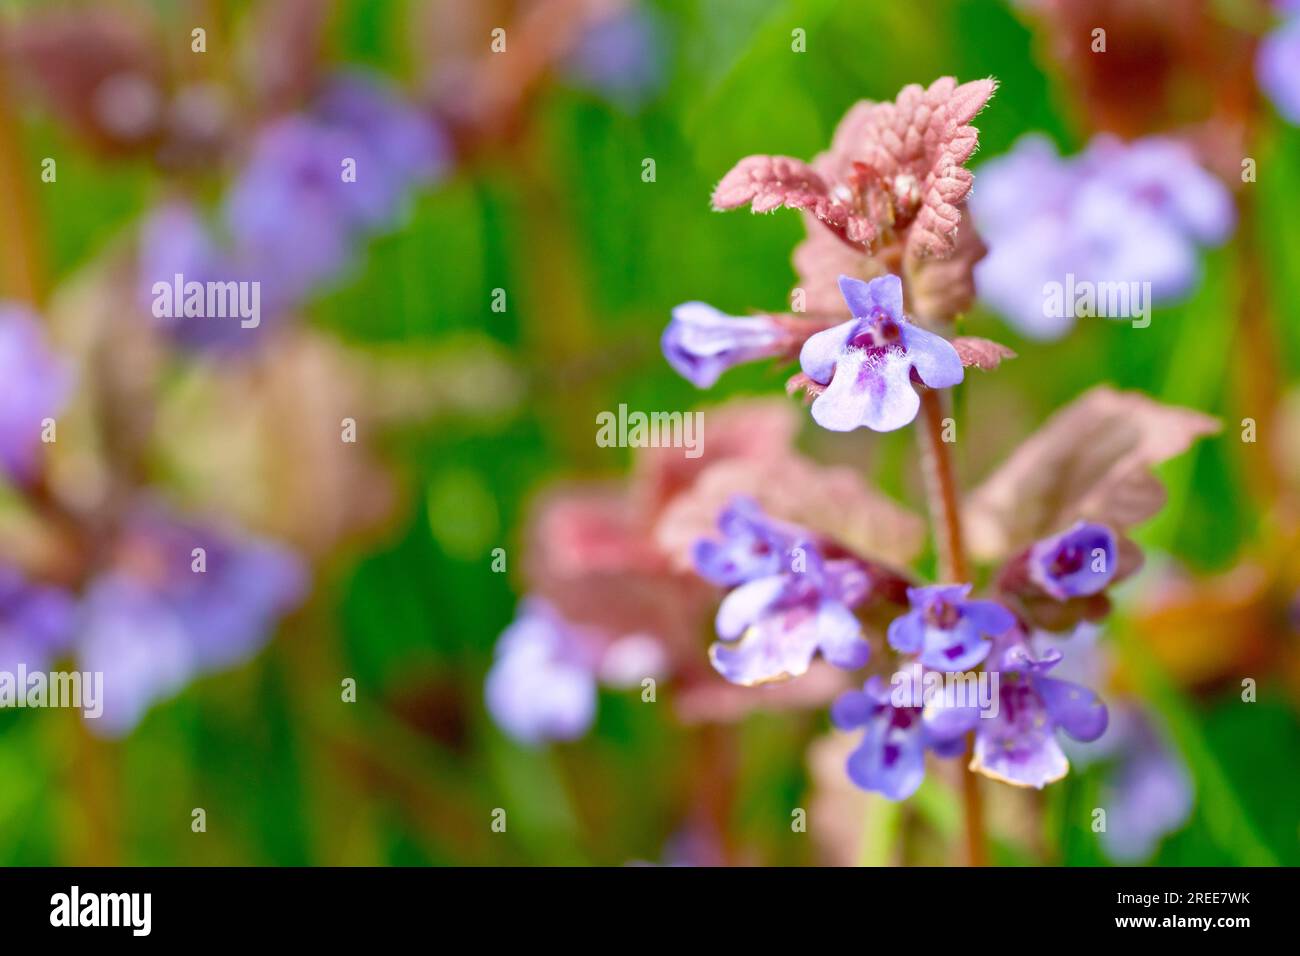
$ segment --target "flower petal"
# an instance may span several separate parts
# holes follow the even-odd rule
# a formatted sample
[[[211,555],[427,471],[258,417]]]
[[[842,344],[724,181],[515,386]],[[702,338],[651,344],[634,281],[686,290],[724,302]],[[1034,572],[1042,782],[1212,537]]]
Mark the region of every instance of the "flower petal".
[[[784,574],[775,574],[745,583],[731,591],[720,604],[715,620],[716,632],[722,640],[735,640],[759,620],[781,594],[788,583]]]
[[[950,629],[927,627],[924,634],[924,648],[920,657],[921,664],[933,670],[948,672],[957,672],[969,670],[977,666],[987,657],[993,644],[984,638],[979,629],[968,622],[962,621]]]
[[[909,323],[900,325],[903,341],[909,358],[919,378],[930,388],[943,388],[955,386],[964,380],[964,370],[960,356],[950,342],[941,336]]]
[[[818,646],[824,658],[833,665],[845,669],[855,669],[866,665],[870,655],[870,645],[863,639],[861,624],[852,612],[842,603],[836,600],[824,600],[819,607],[817,616]]]
[[[666,359],[676,371],[699,388],[707,388],[714,384],[721,374],[733,366],[779,353],[786,339],[784,331],[767,317],[731,317],[702,302],[688,302],[674,307],[672,319],[661,337],[661,348]]]
[[[731,644],[716,642],[710,647],[709,657],[714,668],[730,682],[745,686],[755,686],[800,676],[808,671],[817,649],[818,634],[815,614],[807,614],[801,618],[788,613],[776,612],[766,616],[749,628],[738,642]]]
[[[962,617],[973,624],[984,634],[990,637],[998,637],[1016,625],[1016,618],[1008,609],[994,601],[982,600],[966,601],[962,607]]]
[[[910,382],[911,363],[901,350],[890,350],[882,356],[862,350],[849,350],[842,358],[828,387],[812,404],[811,413],[814,420],[823,427],[835,431],[849,431],[862,426],[881,432],[896,430],[910,423],[919,411],[919,399]]]
[[[830,709],[830,717],[834,726],[842,730],[850,730],[866,725],[879,707],[879,703],[864,692],[856,690],[842,692],[833,702]]]
[[[847,759],[847,772],[851,780],[863,789],[878,792],[892,800],[902,800],[912,796],[924,778],[924,746],[918,724],[906,729],[892,728],[887,720],[876,720],[869,726],[862,743]]]
[[[975,728],[980,718],[979,708],[972,706],[947,706],[941,702],[931,701],[923,708],[922,723],[928,741],[934,748],[946,741],[960,740],[967,732]]]
[[[1076,683],[1036,675],[1033,679],[1033,687],[1041,697],[1052,721],[1073,738],[1086,742],[1095,740],[1103,734],[1108,722],[1108,712],[1106,706],[1094,692]]]
[[[888,644],[896,650],[902,653],[918,653],[924,645],[925,635],[925,628],[920,611],[911,611],[896,618],[890,623],[887,633]]]
[[[842,274],[838,281],[841,292],[855,318],[868,318],[878,311],[882,311],[895,320],[901,319],[903,315],[903,303],[902,284],[899,276],[887,273],[868,282]]]
[[[801,349],[800,356],[801,370],[812,380],[822,385],[829,383],[850,339],[855,332],[858,325],[858,320],[853,319],[816,333],[807,339]]]
[[[981,720],[976,730],[976,739],[970,769],[1011,785],[1039,788],[1063,778],[1068,773],[1069,764],[1054,735],[1052,725],[1040,707],[1027,707],[1016,721],[1008,720],[1005,706],[996,718]]]

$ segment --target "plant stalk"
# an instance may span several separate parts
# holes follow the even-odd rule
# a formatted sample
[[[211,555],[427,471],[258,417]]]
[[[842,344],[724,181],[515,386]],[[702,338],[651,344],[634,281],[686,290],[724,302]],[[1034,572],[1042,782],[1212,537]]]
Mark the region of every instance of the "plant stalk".
[[[956,479],[949,444],[943,440],[944,407],[938,392],[925,388],[921,394],[921,453],[927,496],[938,557],[939,577],[946,583],[957,584],[969,582],[969,567],[966,560]],[[966,862],[971,866],[987,866],[987,846],[980,780],[974,772],[962,769],[962,794],[965,824]],[[965,761],[969,765],[973,743],[973,732],[968,737]]]

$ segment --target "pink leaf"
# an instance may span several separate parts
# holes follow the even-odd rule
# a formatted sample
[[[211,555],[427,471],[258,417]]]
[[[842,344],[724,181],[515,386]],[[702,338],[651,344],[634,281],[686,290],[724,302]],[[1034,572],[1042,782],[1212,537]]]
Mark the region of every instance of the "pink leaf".
[[[914,251],[903,260],[905,284],[909,291],[909,307],[912,314],[935,326],[948,322],[969,309],[975,294],[973,271],[976,264],[986,254],[987,249],[972,224],[968,213],[963,212],[963,219],[956,231],[952,253],[942,259]]]
[[[1012,453],[1008,460],[968,496],[963,510],[972,554],[986,560],[1006,557],[1036,540],[1063,530],[1079,519],[1099,522],[1120,533],[1154,515],[1165,502],[1165,490],[1152,472],[1154,466],[1185,451],[1198,438],[1218,431],[1219,421],[1194,410],[1161,404],[1137,392],[1121,392],[1099,385],[1059,411]]]
[[[824,466],[792,451],[782,458],[723,461],[708,467],[690,489],[675,498],[665,510],[655,529],[656,544],[683,570],[690,569],[692,548],[700,538],[715,536],[718,515],[737,494],[753,497],[770,516],[799,525],[867,560],[904,568],[920,553],[925,541],[925,523],[916,514],[872,488],[854,468],[847,466]]]
[[[960,337],[951,339],[951,343],[961,359],[963,366],[969,367],[973,366],[989,372],[996,369],[1004,359],[1016,358],[1016,354],[1012,349],[995,341],[978,337]]]
[[[874,105],[865,121],[859,120],[864,161],[884,178],[908,177],[919,185],[920,206],[908,232],[907,245],[909,254],[943,256],[951,254],[961,217],[957,209],[968,193],[974,177],[963,166],[978,145],[978,130],[967,125],[992,96],[997,84],[991,78],[957,86],[953,77],[943,77],[924,89],[917,85],[906,86],[894,102]]]
[[[713,193],[712,202],[715,209],[721,211],[751,205],[754,212],[766,212],[782,206],[798,209],[809,209],[828,200],[828,191],[825,182],[811,167],[799,160],[787,157],[755,155],[744,158],[724,176]]]

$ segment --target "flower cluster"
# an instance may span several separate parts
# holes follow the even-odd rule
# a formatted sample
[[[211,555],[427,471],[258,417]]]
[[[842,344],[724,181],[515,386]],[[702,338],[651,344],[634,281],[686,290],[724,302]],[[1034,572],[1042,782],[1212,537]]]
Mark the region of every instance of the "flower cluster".
[[[818,653],[835,666],[853,670],[866,664],[870,650],[853,609],[871,593],[871,570],[854,558],[828,558],[806,530],[782,525],[764,515],[753,500],[738,498],[718,517],[722,540],[701,539],[694,555],[699,574],[714,583],[733,588],[721,602],[716,619],[717,642],[710,649],[710,658],[716,670],[732,683],[752,686],[805,674]]]
[[[1069,300],[1053,305],[1046,291],[1051,283],[1062,289],[1107,288],[1108,283],[1148,283],[1152,299],[1165,302],[1189,293],[1198,276],[1198,247],[1222,244],[1234,226],[1235,212],[1227,187],[1199,165],[1191,148],[1173,139],[1151,136],[1127,144],[1108,136],[1098,136],[1081,156],[1064,159],[1048,139],[1035,133],[1021,138],[1007,154],[980,166],[980,189],[971,196],[971,211],[990,251],[974,268],[978,296],[1027,336],[1046,339],[1062,336],[1088,307]]]
[[[1002,602],[971,598],[968,584],[908,587],[908,609],[887,624],[887,643],[898,656],[891,666],[895,685],[911,670],[949,675],[983,669],[998,678],[997,704],[982,714],[972,701],[929,700],[888,690],[879,674],[870,677],[862,691],[847,691],[832,706],[832,720],[839,728],[867,731],[848,761],[848,773],[857,785],[900,800],[912,794],[923,777],[925,752],[951,758],[965,751],[964,735],[974,730],[972,769],[1018,786],[1041,787],[1062,777],[1068,765],[1054,734],[1057,728],[1076,740],[1093,741],[1106,729],[1105,708],[1090,690],[1045,675],[1062,658],[1058,650],[1037,659],[1029,650],[1027,623]],[[877,595],[878,568],[821,541],[805,529],[769,518],[751,499],[735,498],[717,518],[721,537],[700,539],[694,550],[695,570],[708,581],[731,589],[720,604],[715,626],[720,640],[709,650],[715,669],[728,680],[746,687],[803,676],[818,653],[836,667],[852,671],[866,666],[872,655],[862,621],[854,612]],[[1093,544],[1101,555],[1114,554],[1114,539],[1104,527],[1083,525],[1030,547],[1030,564],[1057,601],[1102,591],[1112,576],[1099,572],[1083,580],[1074,555]]]
[[[440,177],[449,162],[449,148],[440,129],[377,80],[361,74],[341,74],[324,86],[308,110],[273,120],[256,132],[243,165],[223,199],[219,214],[220,230],[211,230],[198,209],[187,201],[173,199],[155,210],[141,227],[138,272],[142,295],[148,296],[155,282],[171,282],[175,274],[197,282],[259,281],[262,310],[273,320],[295,306],[319,286],[335,280],[352,265],[359,239],[390,227],[401,214],[411,191]],[[240,349],[258,336],[243,335],[238,323],[169,321],[166,326],[180,344],[200,348]]]

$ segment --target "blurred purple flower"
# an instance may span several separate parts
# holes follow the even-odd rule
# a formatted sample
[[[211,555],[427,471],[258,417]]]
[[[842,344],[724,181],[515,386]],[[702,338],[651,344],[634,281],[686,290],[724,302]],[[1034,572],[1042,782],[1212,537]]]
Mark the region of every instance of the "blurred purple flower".
[[[964,735],[979,722],[979,711],[973,707],[946,707],[935,701],[922,706],[898,706],[891,691],[879,676],[872,676],[861,691],[847,691],[837,698],[831,707],[831,721],[841,730],[867,728],[862,743],[847,759],[847,774],[856,785],[866,790],[878,792],[892,800],[903,800],[912,795],[923,781],[925,753],[928,749],[943,757],[957,756],[964,751]]]
[[[274,120],[257,131],[246,162],[223,199],[220,218],[222,242],[192,207],[178,203],[167,204],[147,218],[141,235],[140,278],[144,291],[181,273],[187,281],[258,281],[263,317],[272,319],[345,274],[353,262],[357,245],[369,234],[391,227],[402,215],[409,192],[444,175],[450,161],[450,147],[436,124],[373,77],[350,72],[331,79],[308,110]],[[258,329],[242,329],[237,321],[168,320],[179,343],[195,347],[246,347],[259,339]]]
[[[1101,777],[1101,806],[1107,810],[1107,826],[1100,836],[1104,853],[1115,862],[1134,863],[1148,860],[1166,835],[1182,827],[1190,817],[1194,798],[1191,774],[1156,717],[1130,698],[1110,708],[1110,719],[1104,734],[1087,744],[1064,739],[1063,747],[1070,761],[1078,767],[1099,766]],[[1097,683],[1113,665],[1098,640],[1098,628],[1083,624],[1070,637],[1063,639],[1040,632],[1034,635],[1034,648],[1044,652],[1067,646],[1069,654],[1056,669],[1057,676],[1082,683]]]
[[[692,548],[692,561],[698,574],[712,583],[725,587],[733,587],[754,579],[776,574],[790,565],[790,550],[807,532],[774,520],[764,514],[755,500],[746,496],[736,496],[719,515],[717,525],[723,536],[721,541],[701,538]]]
[[[0,303],[0,474],[23,483],[34,476],[41,441],[42,419],[54,417],[62,410],[72,389],[73,378],[70,365],[51,350],[39,321],[30,311],[20,305]]]
[[[1040,788],[1064,777],[1070,766],[1054,732],[1059,729],[1078,741],[1095,741],[1106,729],[1108,718],[1107,708],[1093,692],[1079,684],[1045,676],[1063,658],[1059,650],[1050,650],[1035,658],[1027,644],[1017,635],[1013,640],[1000,642],[985,667],[999,674],[999,698],[997,715],[978,721],[971,769],[997,780],[1019,786]]]
[[[30,583],[16,568],[0,564],[0,670],[13,673],[21,663],[30,671],[43,670],[70,645],[76,616],[76,603],[70,594],[58,588]]]
[[[1156,135],[1127,143],[1108,136],[1097,136],[1082,155],[1069,159],[1060,156],[1051,142],[1038,134],[1020,138],[1008,154],[985,163],[978,172],[978,185],[970,200],[975,222],[990,251],[974,268],[979,297],[1027,336],[1049,340],[1065,333],[1075,321],[1075,303],[1066,300],[1059,316],[1049,305],[1048,289],[1109,283],[1149,283],[1152,300],[1173,300],[1191,291],[1198,274],[1198,246],[1222,244],[1233,228],[1236,215],[1228,189],[1197,163],[1190,146]]]
[[[887,630],[890,646],[903,653],[918,654],[920,663],[929,669],[948,672],[965,671],[975,667],[986,658],[992,645],[987,638],[1001,635],[1015,626],[1016,620],[1010,611],[994,601],[968,599],[972,585],[910,587],[907,593],[912,608],[909,612],[894,619]]]
[[[283,286],[285,300],[297,299],[340,272],[351,260],[353,246],[363,233],[381,230],[395,223],[410,191],[445,172],[450,150],[432,121],[404,103],[375,79],[355,73],[333,78],[308,112],[274,121],[258,134],[247,163],[225,200],[224,220],[235,247],[247,261],[257,263],[266,277]],[[355,163],[355,179],[344,178],[346,162]]]
[[[172,200],[157,207],[148,214],[141,225],[138,250],[139,301],[152,313],[154,283],[174,284],[177,274],[187,283],[258,281],[258,272],[238,262],[218,245],[198,210],[186,201]],[[154,316],[161,328],[179,345],[195,350],[240,351],[255,346],[287,305],[267,296],[275,290],[273,286],[263,286],[260,303],[261,321],[256,328],[244,328],[237,318]]]
[[[932,388],[950,387],[964,380],[962,361],[950,342],[909,322],[903,314],[902,282],[898,276],[886,275],[866,282],[842,275],[838,282],[854,318],[810,337],[801,349],[800,360],[804,375],[827,388],[811,403],[812,418],[824,428],[843,432],[865,426],[877,431],[893,431],[913,421],[919,408],[919,399],[912,385],[913,372],[921,382]]]
[[[1059,601],[1096,594],[1104,589],[1114,577],[1118,552],[1116,538],[1109,528],[1099,524],[1080,521],[1070,529],[1058,535],[1036,542],[1030,549],[1028,557],[1028,574],[1032,581],[1047,594]]]
[[[111,567],[92,581],[86,596],[78,651],[82,669],[105,672],[105,710],[95,729],[112,736],[130,731],[151,704],[180,690],[189,681],[205,673],[230,667],[256,654],[281,618],[305,598],[307,571],[296,555],[268,541],[174,518],[154,508],[140,508],[128,521]]]
[[[1283,117],[1293,124],[1300,124],[1300,7],[1293,3],[1283,8],[1290,16],[1281,26],[1263,38],[1258,47],[1256,58],[1256,75],[1260,87]]]
[[[275,121],[257,134],[248,161],[223,201],[223,223],[238,257],[258,265],[264,289],[273,290],[272,300],[291,303],[305,297],[312,289],[342,273],[350,262],[355,228],[370,217],[378,217],[388,200],[389,187],[379,178],[363,175],[353,140],[306,116],[294,115]],[[342,162],[346,156],[358,159],[358,179],[354,184],[342,181]]]
[[[333,77],[315,101],[311,114],[328,127],[350,137],[359,151],[377,163],[373,169],[362,169],[359,161],[358,184],[363,174],[374,180],[375,189],[387,186],[388,202],[375,204],[384,214],[371,226],[383,226],[399,213],[406,194],[412,189],[435,182],[449,171],[453,159],[451,143],[436,121],[402,99],[377,76],[352,71]]]
[[[566,60],[564,72],[572,85],[597,93],[624,110],[634,110],[653,96],[663,84],[666,35],[656,14],[642,8],[632,8],[601,18],[584,31]]]
[[[1104,851],[1113,861],[1139,864],[1150,858],[1166,835],[1181,828],[1190,817],[1193,804],[1191,776],[1186,766],[1148,716],[1131,704],[1122,710],[1109,747],[1112,763],[1106,771],[1101,793],[1101,803],[1107,810],[1107,828],[1101,835]]]
[[[673,308],[673,317],[661,337],[661,348],[669,364],[680,374],[698,388],[710,388],[724,372],[737,365],[779,355],[792,347],[790,333],[771,317],[761,316],[740,318],[729,316],[702,302],[688,302]]]
[[[486,705],[494,720],[510,736],[521,743],[533,745],[552,740],[573,740],[583,735],[594,721],[597,699],[596,663],[597,649],[589,632],[564,620],[548,602],[534,598],[523,601],[514,622],[504,631],[497,642],[495,660],[485,682]]]
[[[710,647],[710,658],[715,669],[729,681],[747,687],[804,675],[818,652],[831,664],[849,670],[865,665],[870,650],[852,608],[869,593],[869,573],[854,559],[826,560],[810,539],[803,539],[792,545],[779,571],[747,580],[725,596],[716,615],[716,631],[721,640]]]

